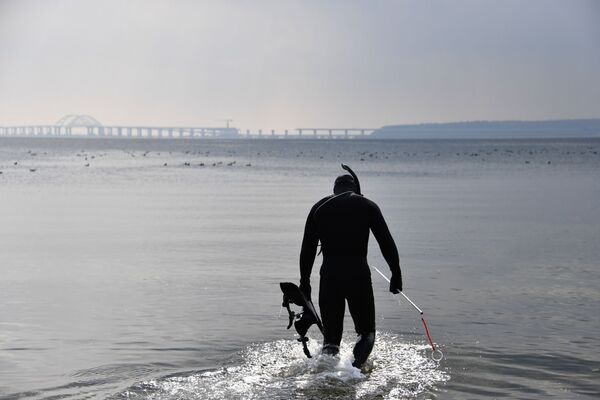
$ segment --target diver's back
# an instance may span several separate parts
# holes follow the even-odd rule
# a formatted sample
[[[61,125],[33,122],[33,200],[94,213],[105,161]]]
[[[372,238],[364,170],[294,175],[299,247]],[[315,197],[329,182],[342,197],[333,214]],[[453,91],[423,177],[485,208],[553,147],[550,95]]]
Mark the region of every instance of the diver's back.
[[[372,202],[362,196],[349,192],[333,198],[318,209],[315,215],[318,233],[322,245],[325,262],[339,260],[355,261],[366,260]]]

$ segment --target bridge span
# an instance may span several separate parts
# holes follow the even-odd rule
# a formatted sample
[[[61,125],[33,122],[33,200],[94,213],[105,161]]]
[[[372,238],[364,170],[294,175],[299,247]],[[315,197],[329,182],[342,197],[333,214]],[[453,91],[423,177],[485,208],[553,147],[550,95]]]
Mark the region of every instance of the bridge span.
[[[292,131],[288,130],[278,131],[274,130],[268,131],[259,130],[255,132],[252,132],[246,129],[245,134],[241,134],[241,137],[254,138],[274,138],[319,139],[344,139],[365,138],[372,134],[377,128],[298,128]]]
[[[300,139],[349,139],[369,137],[376,129],[370,128],[298,128],[294,130],[267,131],[259,130],[255,131],[247,130],[242,134],[239,129],[232,127],[197,127],[189,126],[185,127],[167,126],[158,127],[154,126],[131,126],[103,125],[94,118],[88,115],[67,115],[59,120],[56,124],[46,125],[0,126],[0,136],[51,137],[111,137],[159,138],[246,138],[259,139],[263,138]]]
[[[76,127],[52,125],[33,125],[29,126],[0,126],[0,136],[35,136],[58,137],[129,137],[183,138],[185,137],[192,138],[235,138],[239,137],[238,130],[234,128],[212,127],[161,127],[139,126],[109,126],[87,127]]]

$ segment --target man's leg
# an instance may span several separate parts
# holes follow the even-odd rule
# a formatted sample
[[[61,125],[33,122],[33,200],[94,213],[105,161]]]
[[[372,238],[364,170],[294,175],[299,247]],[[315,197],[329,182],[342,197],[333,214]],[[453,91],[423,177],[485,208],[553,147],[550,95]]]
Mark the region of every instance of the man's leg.
[[[368,358],[374,346],[375,340],[375,331],[362,334],[359,334],[358,338],[353,350],[354,358],[352,365],[357,368],[361,368]]]
[[[345,310],[345,300],[339,284],[333,279],[321,276],[319,294],[319,306],[324,329],[324,340],[322,354],[336,355],[339,351],[339,346],[341,342],[343,329],[343,321]]]
[[[348,302],[349,310],[353,319],[356,331],[359,336],[353,351],[354,358],[353,366],[360,368],[368,358],[374,346],[375,340],[375,312],[373,292],[370,280],[363,280],[362,282],[358,282],[348,297]]]

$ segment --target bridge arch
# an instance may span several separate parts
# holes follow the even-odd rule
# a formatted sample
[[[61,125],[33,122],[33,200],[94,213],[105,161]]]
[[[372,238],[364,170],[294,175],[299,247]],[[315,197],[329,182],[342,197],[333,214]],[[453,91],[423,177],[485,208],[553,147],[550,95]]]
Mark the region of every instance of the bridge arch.
[[[83,114],[70,114],[66,115],[56,122],[57,126],[76,128],[99,127],[103,126],[98,120],[93,117],[89,115]]]

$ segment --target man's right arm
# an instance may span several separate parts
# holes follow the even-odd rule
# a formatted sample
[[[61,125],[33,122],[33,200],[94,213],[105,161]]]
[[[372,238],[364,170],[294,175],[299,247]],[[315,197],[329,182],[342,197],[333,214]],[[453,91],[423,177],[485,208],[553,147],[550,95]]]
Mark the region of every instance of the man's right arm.
[[[374,203],[372,203],[371,224],[371,229],[378,243],[383,256],[387,263],[392,274],[390,285],[390,291],[394,293],[399,293],[402,289],[402,278],[400,266],[398,250],[383,216],[378,206]]]

